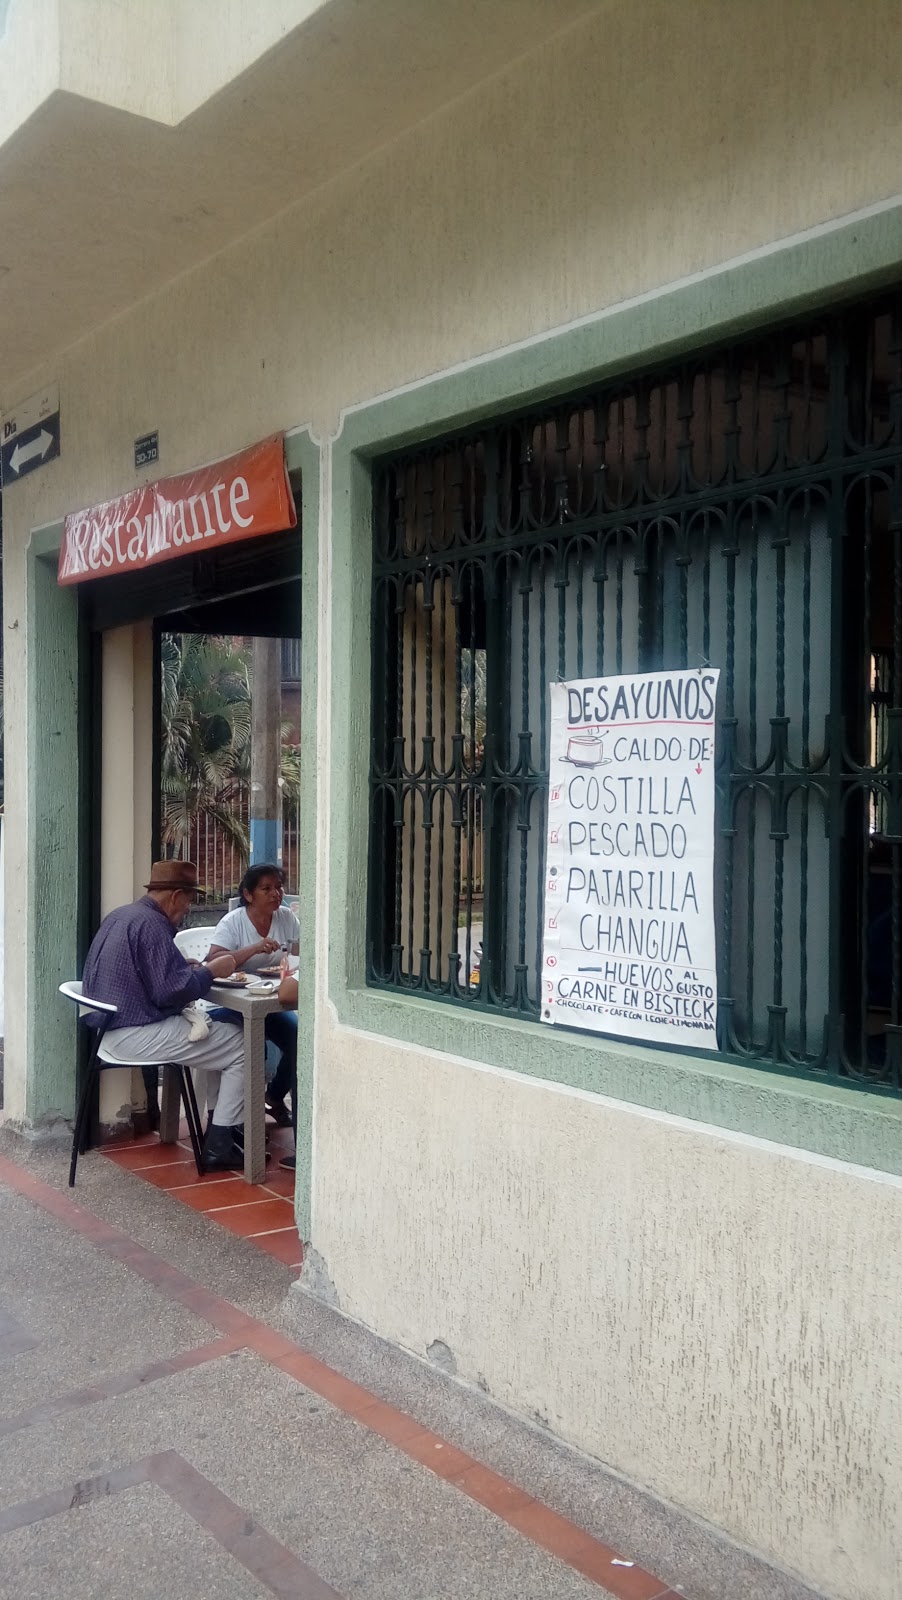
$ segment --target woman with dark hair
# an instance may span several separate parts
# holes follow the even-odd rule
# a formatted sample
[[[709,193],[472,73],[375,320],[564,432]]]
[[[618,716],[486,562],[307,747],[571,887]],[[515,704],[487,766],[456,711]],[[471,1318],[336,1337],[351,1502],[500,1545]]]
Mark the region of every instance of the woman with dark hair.
[[[234,957],[237,968],[253,973],[262,967],[278,965],[281,955],[298,955],[299,923],[293,912],[283,905],[283,874],[278,866],[266,862],[248,868],[239,886],[242,905],[227,913],[213,929],[211,947],[207,961],[222,953]],[[296,1087],[297,1009],[269,1014],[265,1023],[266,1036],[281,1050],[281,1059],[266,1092],[266,1108],[279,1126],[289,1126],[292,1120],[284,1097]],[[237,1014],[219,1012],[220,1016],[227,1014],[238,1022]]]

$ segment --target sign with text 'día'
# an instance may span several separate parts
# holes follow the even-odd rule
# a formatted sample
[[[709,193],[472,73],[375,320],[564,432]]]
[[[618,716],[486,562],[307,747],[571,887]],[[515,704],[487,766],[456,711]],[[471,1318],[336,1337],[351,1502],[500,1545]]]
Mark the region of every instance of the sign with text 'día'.
[[[544,1022],[637,1039],[716,1050],[716,959],[713,899],[715,701],[719,671],[707,668],[582,680],[551,685],[548,827],[545,872],[541,1017]]]

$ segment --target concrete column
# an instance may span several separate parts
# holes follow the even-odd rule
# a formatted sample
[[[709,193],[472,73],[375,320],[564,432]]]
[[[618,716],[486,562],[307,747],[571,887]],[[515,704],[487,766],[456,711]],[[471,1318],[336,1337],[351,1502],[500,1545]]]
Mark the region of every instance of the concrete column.
[[[153,746],[153,663],[152,626],[149,622],[108,631],[103,638],[101,836],[101,915],[143,894],[151,862]],[[144,1104],[144,1091],[140,1073],[113,1069],[101,1074],[99,1114],[101,1125],[111,1127],[128,1121],[132,1105]]]
[[[280,771],[281,737],[281,640],[255,637],[253,643],[251,778],[250,819],[250,863],[270,862],[282,864],[282,817]]]

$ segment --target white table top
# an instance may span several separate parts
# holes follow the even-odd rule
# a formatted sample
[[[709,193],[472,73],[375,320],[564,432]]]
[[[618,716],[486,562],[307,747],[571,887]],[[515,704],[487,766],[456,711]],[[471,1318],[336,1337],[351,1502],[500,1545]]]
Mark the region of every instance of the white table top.
[[[250,987],[235,987],[214,982],[206,998],[220,1006],[230,1008],[244,1015],[265,1015],[281,1009],[292,1009],[291,1006],[284,1007],[277,994],[277,986],[274,982],[271,992],[249,992]]]

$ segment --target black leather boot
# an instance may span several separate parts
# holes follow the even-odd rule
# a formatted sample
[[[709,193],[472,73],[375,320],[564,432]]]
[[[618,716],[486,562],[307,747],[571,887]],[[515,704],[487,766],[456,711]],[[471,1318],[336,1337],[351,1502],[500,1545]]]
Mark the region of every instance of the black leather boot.
[[[243,1156],[245,1141],[245,1132],[243,1123],[238,1125],[233,1125],[230,1130],[234,1141],[241,1150]],[[267,1130],[265,1134],[265,1149],[266,1153],[265,1158],[268,1163],[270,1159],[269,1144],[269,1135]]]
[[[202,1154],[205,1171],[232,1170],[240,1170],[245,1162],[243,1148],[235,1141],[232,1128],[210,1124],[205,1137]]]

